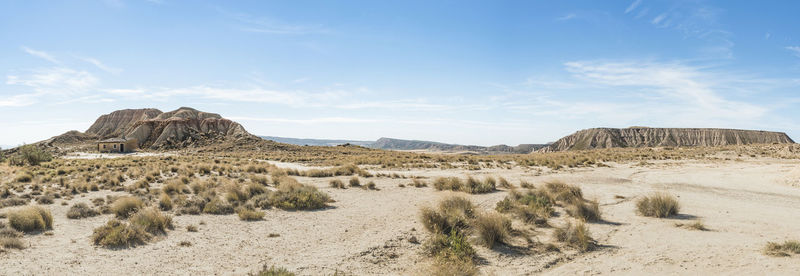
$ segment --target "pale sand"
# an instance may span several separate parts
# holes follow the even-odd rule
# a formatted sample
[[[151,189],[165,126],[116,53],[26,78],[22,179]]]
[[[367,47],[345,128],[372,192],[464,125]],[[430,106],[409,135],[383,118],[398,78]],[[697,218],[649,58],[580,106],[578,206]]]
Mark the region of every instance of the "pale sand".
[[[688,161],[641,166],[633,164],[611,164],[612,168],[586,168],[536,176],[536,170],[505,170],[457,171],[425,170],[397,171],[401,175],[445,176],[486,175],[503,176],[516,185],[521,178],[536,184],[555,179],[579,185],[587,198],[599,200],[606,223],[589,223],[590,230],[601,246],[597,251],[581,254],[570,250],[560,253],[515,254],[509,250],[494,251],[475,245],[481,258],[480,272],[490,275],[552,274],[559,275],[589,274],[772,275],[796,275],[800,269],[800,257],[767,257],[760,252],[767,242],[800,239],[800,161],[759,159],[736,162]],[[429,237],[416,217],[420,206],[435,204],[438,199],[450,193],[436,191],[432,188],[397,187],[401,183],[408,184],[411,180],[373,178],[381,191],[370,191],[354,188],[339,190],[328,187],[329,178],[301,178],[300,182],[315,184],[337,201],[328,209],[309,212],[291,212],[274,209],[268,210],[264,221],[243,222],[235,215],[174,216],[177,227],[159,240],[132,249],[110,250],[93,246],[89,239],[93,229],[105,223],[111,215],[79,220],[68,220],[65,215],[68,207],[60,205],[61,199],[49,206],[55,217],[54,236],[37,235],[24,237],[30,248],[0,253],[0,275],[36,274],[81,275],[113,274],[162,275],[216,274],[239,275],[256,271],[265,263],[285,267],[301,275],[332,275],[336,269],[356,275],[375,275],[422,274],[430,259],[422,255],[421,245],[407,242],[412,235],[422,242]],[[634,199],[650,192],[665,190],[678,196],[683,207],[679,218],[659,219],[642,217],[635,214]],[[468,196],[483,209],[489,210],[506,195],[506,190],[489,194]],[[688,222],[699,217],[711,231],[691,231],[673,225]],[[110,192],[95,192],[69,202],[88,202],[92,197],[104,196]],[[549,229],[544,229],[535,239],[550,243]],[[199,225],[199,233],[186,232],[185,225]],[[180,241],[191,241],[192,247],[178,247]],[[280,237],[268,238],[269,233],[278,233]],[[624,195],[627,199],[614,199],[615,195]]]

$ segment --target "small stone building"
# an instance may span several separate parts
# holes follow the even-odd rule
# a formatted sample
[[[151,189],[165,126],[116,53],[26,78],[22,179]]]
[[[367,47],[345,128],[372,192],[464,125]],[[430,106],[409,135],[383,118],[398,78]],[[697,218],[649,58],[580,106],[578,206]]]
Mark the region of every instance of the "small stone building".
[[[112,138],[104,140],[98,141],[98,151],[102,153],[126,153],[131,152],[137,149],[138,143],[136,139],[129,139],[124,137],[122,138]]]

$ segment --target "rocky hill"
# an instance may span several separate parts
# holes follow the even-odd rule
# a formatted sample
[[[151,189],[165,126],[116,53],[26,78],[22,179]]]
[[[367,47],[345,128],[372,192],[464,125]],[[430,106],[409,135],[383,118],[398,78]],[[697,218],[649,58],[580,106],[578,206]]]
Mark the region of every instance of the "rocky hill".
[[[751,144],[795,143],[786,133],[762,131],[727,129],[699,128],[659,128],[633,127],[624,129],[608,128],[597,128],[582,130],[560,139],[548,146],[540,150],[545,152],[554,151],[577,150],[604,148],[627,147],[682,147],[705,146],[740,145]]]
[[[331,139],[319,139],[297,138],[282,137],[272,136],[260,136],[261,138],[281,143],[304,146],[335,146],[348,144],[353,145],[368,147],[376,142],[374,141],[349,140]]]
[[[135,122],[155,118],[163,113],[160,110],[147,108],[148,109],[127,109],[115,111],[111,113],[100,116],[90,128],[84,134],[97,136],[100,139],[119,137],[132,127]]]
[[[187,107],[182,107],[176,110],[159,114],[156,118],[140,120],[133,123],[124,133],[125,137],[137,139],[141,148],[151,148],[155,149],[168,148],[180,148],[190,146],[199,146],[230,139],[259,139],[246,131],[243,126],[233,121],[222,118],[219,114],[203,112]]]

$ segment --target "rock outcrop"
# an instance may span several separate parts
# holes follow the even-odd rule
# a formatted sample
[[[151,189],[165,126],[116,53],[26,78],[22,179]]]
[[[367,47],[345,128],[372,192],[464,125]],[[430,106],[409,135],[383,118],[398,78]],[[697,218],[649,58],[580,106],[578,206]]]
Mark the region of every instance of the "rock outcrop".
[[[157,109],[145,108],[147,109],[127,109],[115,111],[111,113],[100,116],[90,128],[85,133],[85,134],[97,136],[100,139],[114,138],[122,136],[126,131],[130,130],[135,123],[139,121],[155,118],[163,113]]]
[[[138,140],[140,148],[161,149],[208,145],[208,144],[225,140],[250,139],[256,137],[245,130],[243,126],[233,121],[223,118],[218,114],[203,112],[187,107],[182,107],[177,110],[159,114],[156,118],[137,121],[124,133],[127,138],[134,138]]]
[[[786,133],[762,131],[727,129],[699,128],[657,128],[633,127],[624,129],[608,128],[597,128],[582,130],[561,139],[540,150],[544,152],[557,151],[626,147],[681,147],[759,144],[788,143],[795,143]]]

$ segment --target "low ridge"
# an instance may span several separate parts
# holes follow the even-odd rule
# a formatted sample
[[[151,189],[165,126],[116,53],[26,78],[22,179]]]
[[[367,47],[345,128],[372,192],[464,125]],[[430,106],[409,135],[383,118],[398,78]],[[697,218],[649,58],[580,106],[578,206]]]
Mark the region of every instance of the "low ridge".
[[[660,147],[664,146],[677,147],[712,146],[784,143],[795,143],[786,133],[765,131],[726,129],[704,128],[660,128],[632,127],[623,129],[613,128],[595,128],[583,130],[562,138],[540,150],[544,152],[574,150],[582,150],[604,148],[629,147]]]

